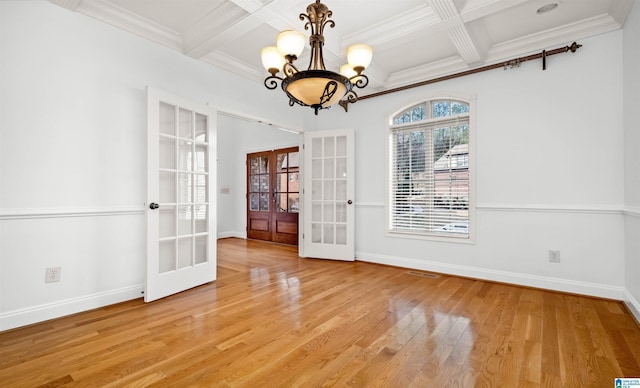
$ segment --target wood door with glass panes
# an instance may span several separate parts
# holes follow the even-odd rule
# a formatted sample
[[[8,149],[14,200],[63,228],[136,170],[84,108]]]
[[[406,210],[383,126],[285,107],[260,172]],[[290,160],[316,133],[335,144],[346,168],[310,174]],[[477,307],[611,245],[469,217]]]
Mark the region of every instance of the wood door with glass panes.
[[[299,189],[299,157],[298,146],[284,149],[247,154],[247,238],[297,245],[298,241],[298,219],[300,190]]]

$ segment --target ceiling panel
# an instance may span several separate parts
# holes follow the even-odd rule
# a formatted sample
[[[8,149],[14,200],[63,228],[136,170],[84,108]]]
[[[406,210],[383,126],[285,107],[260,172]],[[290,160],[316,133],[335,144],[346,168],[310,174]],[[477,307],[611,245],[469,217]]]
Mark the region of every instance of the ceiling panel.
[[[536,13],[537,9],[554,0],[325,0],[325,4],[331,9],[336,26],[325,30],[325,63],[333,70],[346,61],[346,48],[353,43],[370,43],[374,48],[373,63],[367,71],[371,76],[371,88],[384,89],[427,79],[517,57],[526,52],[556,48],[559,43],[565,44],[589,36],[620,29],[635,0],[556,0],[560,7],[541,16]],[[283,29],[295,29],[308,34],[298,16],[307,10],[308,0],[48,0],[54,4],[105,22],[180,52],[260,82],[266,77],[260,58],[261,47],[275,44],[276,34]],[[308,47],[296,65],[301,68],[307,68]]]
[[[228,0],[182,0],[178,1],[174,0],[110,0],[109,3],[127,9],[133,13],[157,23],[179,33],[182,33],[201,19],[203,16],[209,14]]]
[[[413,34],[402,39],[384,44],[380,48],[374,55],[374,59],[377,67],[388,73],[393,73],[450,57],[458,55],[456,48],[452,43],[449,37],[448,31],[438,31],[430,33]]]
[[[256,60],[261,61],[260,56],[260,52],[263,47],[270,45],[275,45],[275,39],[279,31],[275,29],[271,26],[263,23],[258,26],[247,33],[242,35],[237,39],[227,42],[219,48],[225,53],[246,63],[255,63]]]

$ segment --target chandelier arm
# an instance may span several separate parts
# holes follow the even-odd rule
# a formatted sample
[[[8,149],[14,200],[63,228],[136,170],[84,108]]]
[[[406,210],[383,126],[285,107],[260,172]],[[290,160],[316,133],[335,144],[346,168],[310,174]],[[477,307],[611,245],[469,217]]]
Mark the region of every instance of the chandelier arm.
[[[293,63],[288,62],[283,65],[283,72],[287,78],[288,77],[289,77],[296,73],[300,72],[299,71],[295,65],[293,65]]]
[[[354,76],[349,79],[354,86],[360,88],[364,88],[368,85],[369,81],[368,77],[367,76],[363,74],[359,74]]]
[[[299,19],[304,22],[305,22],[304,27],[305,31],[310,29],[312,26],[311,20],[307,14],[300,13],[302,14],[299,15]],[[313,34],[313,29],[312,32]],[[306,23],[305,21],[306,19]]]
[[[264,80],[264,84],[267,89],[272,90],[276,89],[278,85],[278,81],[276,80],[283,81],[283,78],[273,75],[268,77]]]
[[[323,36],[324,32],[325,26],[329,25],[330,28],[334,28],[335,26],[335,21],[331,20],[326,20],[326,21],[320,25],[320,29],[319,34]],[[331,16],[329,15],[328,15],[329,17]]]
[[[342,106],[346,113],[347,111],[348,113],[348,106],[350,103],[354,103],[358,101],[358,97],[356,93],[352,90],[345,95],[343,99],[338,102],[339,105]]]
[[[357,93],[352,90],[353,91],[351,91],[345,95],[345,100],[346,100],[350,103],[354,103],[358,101],[358,97]]]

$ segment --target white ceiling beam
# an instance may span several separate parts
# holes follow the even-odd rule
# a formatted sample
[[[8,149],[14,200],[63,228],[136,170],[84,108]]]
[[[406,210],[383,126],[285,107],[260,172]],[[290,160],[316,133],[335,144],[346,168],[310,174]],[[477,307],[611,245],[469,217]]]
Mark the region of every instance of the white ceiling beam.
[[[446,20],[458,17],[460,13],[459,12],[454,1],[455,0],[429,0],[428,2],[438,15],[440,16],[441,20]]]
[[[449,29],[449,36],[461,57],[467,64],[472,65],[482,62],[482,58],[477,46],[474,42],[469,32],[464,24],[460,24]]]
[[[258,0],[231,0],[231,2],[248,12],[248,13],[252,13],[263,7],[263,5],[262,1]]]
[[[461,17],[454,0],[428,0],[432,7],[442,20],[451,23],[448,31],[450,39],[463,60],[469,65],[477,64],[481,62],[482,58],[481,54],[477,46],[473,40],[464,22]]]
[[[342,42],[342,49],[344,50],[352,44],[365,42],[373,47],[397,40],[416,32],[437,26],[441,20],[431,7],[425,5],[407,10],[396,15],[391,16],[383,22],[377,23],[355,33],[344,36]]]
[[[460,13],[462,20],[466,23],[473,20],[479,19],[485,16],[507,9],[530,0],[468,0],[465,4]]]
[[[292,17],[289,16],[289,13],[283,10],[290,10],[292,6],[292,0],[272,0],[261,8],[253,13],[253,15],[264,23],[269,25],[278,31],[289,30],[294,30],[304,32],[304,23],[298,19],[299,12]],[[305,10],[303,7],[301,11]]]
[[[287,20],[278,12],[274,11],[278,5],[283,6],[288,0],[275,0],[264,6],[260,0],[232,0],[205,17],[195,26],[184,34],[185,46],[183,50],[185,54],[195,58],[200,58],[216,50],[225,44],[238,38],[263,24],[270,25],[279,31],[289,29],[295,29],[300,30],[299,26],[294,26],[291,20]]]
[[[194,58],[199,58],[214,50],[220,46],[220,37],[224,35],[228,38],[234,39],[256,27],[259,23],[247,17],[247,13],[244,9],[237,7],[233,2],[225,2],[220,6],[202,18],[193,26],[182,34],[184,44],[183,51],[185,54]]]

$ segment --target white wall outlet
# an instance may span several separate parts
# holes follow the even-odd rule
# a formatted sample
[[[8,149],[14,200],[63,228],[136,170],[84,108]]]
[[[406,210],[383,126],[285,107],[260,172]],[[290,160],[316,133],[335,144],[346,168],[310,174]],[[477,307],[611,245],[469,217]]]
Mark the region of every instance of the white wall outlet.
[[[558,263],[560,263],[561,259],[560,258],[560,251],[554,250],[549,250],[549,262]]]
[[[60,281],[61,275],[61,267],[49,267],[51,268],[46,268],[45,273],[45,283],[58,282]]]

